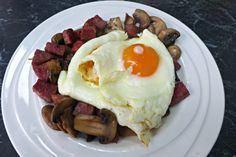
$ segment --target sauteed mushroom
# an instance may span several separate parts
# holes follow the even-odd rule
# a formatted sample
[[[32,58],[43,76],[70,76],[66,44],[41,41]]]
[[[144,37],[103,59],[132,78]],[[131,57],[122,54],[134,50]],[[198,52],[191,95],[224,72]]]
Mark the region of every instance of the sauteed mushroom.
[[[160,18],[155,16],[152,16],[150,17],[152,22],[148,28],[149,30],[150,31],[155,34],[157,35],[163,30],[167,29],[167,27],[164,21]]]
[[[149,16],[145,11],[140,9],[136,9],[133,15],[135,22],[136,23],[140,25],[138,27],[139,29],[141,31],[149,26],[151,21]]]
[[[55,130],[60,130],[57,125],[57,124],[51,121],[51,115],[53,108],[53,106],[51,105],[46,105],[41,109],[41,113],[44,120],[49,127]]]
[[[117,130],[117,121],[115,116],[111,111],[104,109],[102,109],[99,114],[99,116],[91,115],[80,114],[78,115],[74,118],[74,129],[87,134],[96,136],[101,137],[103,137],[100,139],[105,139],[104,141],[100,141],[100,142],[105,143],[107,143],[111,141],[115,138]]]
[[[59,119],[60,117],[63,113],[65,109],[71,106],[73,106],[76,102],[75,100],[70,97],[66,96],[63,96],[60,101],[56,104],[55,105],[55,106],[52,111],[51,118],[51,119],[55,124]]]
[[[166,47],[168,47],[170,45],[174,44],[175,40],[180,36],[180,33],[176,30],[172,28],[168,28],[164,30],[163,30],[159,33],[158,38],[163,42]]]
[[[78,133],[75,129],[74,131],[73,124],[73,114],[72,116],[73,107],[70,107],[66,108],[62,116],[61,117],[62,125],[63,127],[68,133],[71,137],[76,137]]]
[[[173,59],[178,60],[180,58],[181,54],[181,49],[176,45],[172,45],[168,47],[168,50]]]
[[[114,18],[110,18],[109,22],[108,20],[108,26],[107,24],[108,30],[108,31],[117,30],[123,30],[122,21],[121,23],[120,17],[116,17]]]

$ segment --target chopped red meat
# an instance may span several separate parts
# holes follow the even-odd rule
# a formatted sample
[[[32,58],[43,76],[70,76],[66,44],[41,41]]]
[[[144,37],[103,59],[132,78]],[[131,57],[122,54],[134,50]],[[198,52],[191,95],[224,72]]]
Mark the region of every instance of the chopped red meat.
[[[131,24],[128,25],[127,26],[126,24],[125,29],[129,37],[137,37],[138,29],[135,25]]]
[[[178,81],[180,82],[176,82],[175,85],[174,93],[171,101],[170,106],[176,105],[178,103],[184,99],[191,94],[189,92],[188,90],[184,84],[182,83],[184,82]]]
[[[76,40],[75,35],[73,29],[69,28],[71,29],[64,30],[63,33],[63,37],[66,45],[67,44],[73,44],[75,41]]]
[[[103,20],[100,16],[97,15],[93,17],[93,22],[96,27],[101,30],[104,29],[105,29],[107,23],[105,23],[107,22]]]
[[[107,22],[103,20],[100,16],[97,15],[92,18],[88,19],[85,23],[83,27],[92,26],[96,26],[96,28],[101,29],[99,30],[105,29],[107,23],[105,23]]]
[[[80,29],[78,29],[74,31],[74,36],[75,34],[76,39],[80,39],[80,35],[82,28]]]
[[[82,102],[78,102],[73,112],[73,115],[77,115],[81,113],[83,114],[92,115],[96,113],[96,108],[93,106],[89,104]]]
[[[35,73],[38,78],[38,79],[47,81],[49,77],[47,71],[47,63],[44,63],[39,65],[33,64],[32,65],[33,69]]]
[[[47,52],[60,56],[63,56],[66,50],[66,46],[64,45],[59,45],[55,43],[47,42],[45,49]]]
[[[51,59],[55,58],[56,57],[51,54],[38,49],[37,48],[34,54],[34,56],[32,60],[32,65],[38,65],[46,62],[50,60]]]
[[[72,47],[71,51],[74,53],[83,45],[83,41],[78,40],[78,41],[75,42]]]
[[[94,21],[93,23],[94,18],[92,18],[88,19],[84,24],[83,27],[94,26]]]
[[[37,95],[43,99],[48,102],[52,102],[52,100],[51,95],[56,93],[57,91],[57,85],[49,83],[45,81],[38,79],[36,83],[33,86],[33,90]]]
[[[85,41],[87,41],[96,37],[96,29],[95,31],[93,27],[85,27],[81,30],[80,35],[80,40]]]
[[[173,61],[174,63],[175,71],[178,71],[181,67],[181,66],[178,62],[178,61],[174,59]]]

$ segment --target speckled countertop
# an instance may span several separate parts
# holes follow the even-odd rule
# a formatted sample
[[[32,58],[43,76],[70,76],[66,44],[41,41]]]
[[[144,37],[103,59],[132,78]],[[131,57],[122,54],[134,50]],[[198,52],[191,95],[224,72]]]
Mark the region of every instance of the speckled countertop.
[[[194,31],[204,42],[211,52],[220,70],[223,80],[226,100],[225,109],[226,107],[223,125],[219,136],[216,143],[210,153],[208,157],[233,157],[233,154],[236,154],[236,68],[236,0],[169,0],[135,0],[134,1],[146,4],[155,7],[172,15],[184,23]],[[43,21],[54,14],[67,8],[86,2],[90,2],[90,0],[51,0],[47,1],[29,0],[1,0],[0,3],[0,87],[2,82],[7,65],[12,55],[17,47],[26,35],[34,28]],[[0,156],[3,157],[18,156],[11,143],[6,133],[1,114],[0,117]]]

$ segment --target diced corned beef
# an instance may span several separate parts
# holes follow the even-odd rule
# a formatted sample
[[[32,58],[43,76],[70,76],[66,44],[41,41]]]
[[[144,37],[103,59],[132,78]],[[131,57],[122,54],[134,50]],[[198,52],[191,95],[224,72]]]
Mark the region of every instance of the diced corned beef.
[[[83,45],[83,41],[78,40],[78,41],[75,42],[72,47],[71,51],[74,53]]]
[[[64,30],[63,32],[63,36],[65,44],[73,44],[75,41],[76,40],[75,35],[73,29],[69,28],[71,29]]]
[[[74,31],[74,34],[77,40],[80,39],[80,35],[82,28],[80,29],[78,29]]]
[[[38,79],[47,81],[48,79],[47,67],[47,63],[44,63],[39,65],[33,64],[32,66],[35,73],[38,78]]]
[[[81,30],[80,35],[80,40],[85,41],[87,41],[96,37],[96,31],[92,28],[94,27],[85,27]]]
[[[47,42],[45,49],[47,52],[60,56],[63,56],[66,50],[66,46],[64,45],[59,45],[55,43]]]
[[[94,21],[93,23],[94,18],[92,18],[88,19],[84,24],[83,27],[94,26]]]
[[[125,30],[127,33],[129,37],[137,37],[138,29],[135,25],[131,24],[125,26]]]
[[[50,60],[51,59],[55,58],[56,57],[51,54],[38,49],[37,49],[34,54],[34,56],[32,60],[32,65],[38,65],[46,62]]]
[[[182,83],[184,82],[178,81],[180,82],[176,82],[175,85],[174,93],[171,101],[170,106],[176,105],[178,103],[184,99],[191,94],[189,92],[188,90],[184,84]]]
[[[101,30],[104,29],[105,29],[107,23],[105,23],[107,22],[103,20],[100,16],[97,15],[93,17],[93,22],[96,27]]]
[[[88,19],[85,23],[83,27],[93,26],[97,26],[95,27],[101,30],[104,29],[105,29],[107,23],[105,23],[107,22],[103,20],[100,16],[97,15],[92,18]]]
[[[96,112],[96,108],[93,106],[89,104],[82,102],[78,102],[73,112],[73,115],[77,115],[81,113],[82,114],[92,115]]]
[[[173,61],[174,63],[175,71],[178,71],[181,67],[181,66],[178,62],[178,61],[174,59]]]
[[[49,83],[45,81],[38,79],[36,83],[33,86],[33,90],[37,95],[43,99],[48,102],[52,102],[52,100],[51,95],[56,93],[57,91],[57,85]]]

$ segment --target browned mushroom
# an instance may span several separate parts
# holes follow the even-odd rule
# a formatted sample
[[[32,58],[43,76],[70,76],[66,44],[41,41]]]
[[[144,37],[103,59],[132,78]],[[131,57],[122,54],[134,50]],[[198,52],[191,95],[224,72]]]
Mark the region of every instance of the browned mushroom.
[[[134,21],[133,17],[130,16],[126,13],[124,24],[127,25],[131,25],[135,24]]]
[[[168,47],[168,50],[170,54],[174,60],[178,60],[180,58],[181,54],[181,49],[176,45],[172,45]]]
[[[149,16],[145,11],[140,9],[136,9],[134,13],[133,14],[133,18],[134,16],[135,23],[139,25],[138,27],[140,31],[141,31],[149,26],[151,21]]]
[[[56,34],[51,38],[51,42],[58,44],[64,44],[64,40],[63,35],[62,33],[58,33]]]
[[[55,123],[59,120],[60,116],[62,115],[66,108],[70,107],[75,105],[76,101],[72,98],[67,96],[63,96],[60,101],[56,102],[58,103],[54,105],[56,106],[53,108],[51,116],[51,120]]]
[[[60,130],[57,126],[57,124],[51,121],[51,115],[53,108],[53,106],[51,105],[46,105],[41,109],[41,113],[44,120],[49,127],[55,130]]]
[[[53,59],[47,62],[47,72],[49,76],[49,79],[51,83],[57,83],[58,77],[62,69],[61,70],[60,62],[58,60],[54,59]]]
[[[121,23],[120,17],[116,17],[114,18],[110,18],[110,20],[108,22],[107,28],[107,32],[109,32],[113,30],[123,30],[122,21]]]
[[[155,16],[151,16],[151,20],[152,22],[148,28],[149,30],[150,31],[155,34],[157,35],[163,30],[167,29],[167,27],[164,21],[160,18]]]
[[[159,33],[158,38],[163,42],[166,47],[168,47],[170,45],[174,44],[175,40],[180,36],[180,33],[176,30],[172,28],[168,28],[164,30],[163,30]]]
[[[67,108],[66,108],[62,116],[61,117],[62,125],[63,127],[68,133],[71,137],[77,137],[78,132],[75,130],[74,131],[73,124],[74,121],[73,120],[72,110],[73,112],[73,107],[69,107]]]
[[[67,134],[67,132],[65,128],[64,128],[62,124],[62,120],[60,116],[59,119],[56,124],[57,124],[57,125],[60,130],[61,131],[62,131]]]
[[[99,142],[107,143],[111,141],[115,138],[117,130],[117,121],[115,116],[111,111],[105,110],[101,110],[100,114],[99,115],[101,116],[89,115],[81,114],[77,115],[74,119],[74,129],[87,134],[97,136],[102,138],[100,139],[105,139],[105,142],[101,141]]]
[[[121,126],[119,124],[118,129],[118,134],[121,136],[125,136],[123,137],[128,136],[136,136],[135,132],[128,128],[129,127]]]

